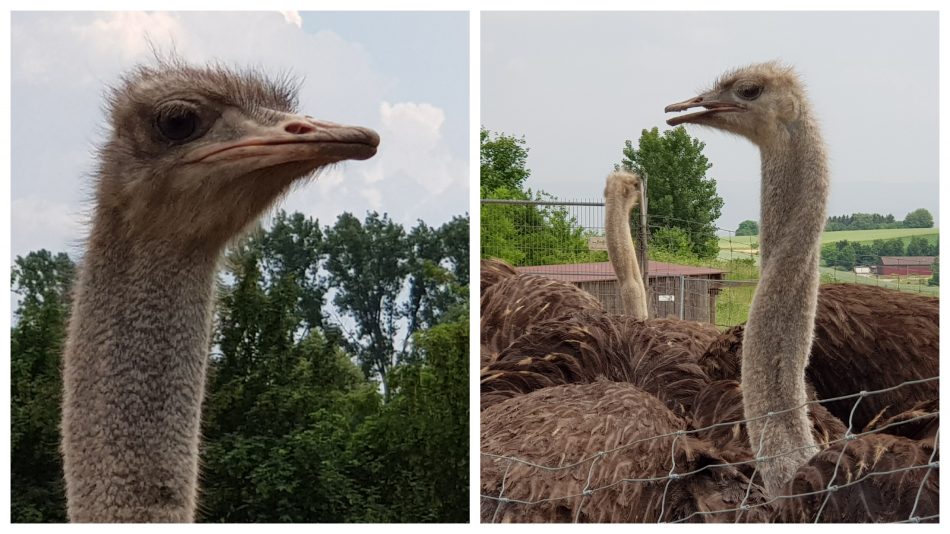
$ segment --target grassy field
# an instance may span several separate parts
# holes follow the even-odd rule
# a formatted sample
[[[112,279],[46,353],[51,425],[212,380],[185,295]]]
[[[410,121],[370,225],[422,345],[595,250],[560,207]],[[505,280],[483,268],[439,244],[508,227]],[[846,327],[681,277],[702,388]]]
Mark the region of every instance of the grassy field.
[[[908,229],[895,229],[823,232],[822,237],[822,244],[846,240],[860,242],[871,242],[878,239],[886,240],[900,237],[906,244],[913,237],[924,237],[931,243],[937,242],[939,238],[938,228],[910,228]],[[752,248],[758,244],[758,236],[741,236],[739,237],[721,237],[719,241],[719,258],[723,260],[736,259],[745,259],[751,257],[757,257],[757,252]]]
[[[753,280],[758,278],[757,269],[749,269],[748,262],[738,262],[729,260],[758,259],[757,250],[752,247],[758,243],[757,236],[720,238],[718,262],[711,262],[710,267],[716,267],[729,271],[726,280]],[[939,287],[926,285],[929,277],[907,277],[881,278],[859,275],[849,271],[841,271],[826,267],[819,267],[823,283],[856,283],[880,286],[898,290],[932,296],[939,296]],[[743,323],[747,318],[748,310],[755,287],[739,285],[734,287],[724,287],[717,300],[716,323],[721,327]],[[923,229],[897,229],[854,231],[824,232],[822,236],[822,244],[845,240],[860,242],[871,242],[877,239],[886,239],[900,238],[907,243],[913,237],[923,237],[933,244],[939,239],[938,228],[925,228]]]
[[[918,236],[923,236],[932,241],[936,240],[939,234],[938,229],[934,228],[908,228],[900,229],[864,230],[828,232],[822,233],[822,244],[845,240],[862,242],[880,239],[884,240],[896,238],[907,238]],[[719,245],[720,249],[739,248],[748,248],[758,243],[758,236],[743,236],[737,237],[720,237]]]

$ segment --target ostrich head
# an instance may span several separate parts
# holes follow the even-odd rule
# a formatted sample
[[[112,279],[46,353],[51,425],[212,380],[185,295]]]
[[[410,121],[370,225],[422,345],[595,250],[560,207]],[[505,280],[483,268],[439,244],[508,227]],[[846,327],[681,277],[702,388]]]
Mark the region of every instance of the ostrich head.
[[[172,240],[186,246],[220,246],[254,220],[295,182],[324,166],[349,159],[363,160],[374,156],[380,138],[372,130],[321,121],[296,113],[296,87],[286,80],[273,81],[254,71],[238,72],[217,66],[195,67],[178,62],[164,62],[156,67],[139,67],[111,92],[109,103],[111,134],[102,150],[96,194],[100,212],[117,215],[125,232],[143,241]]]
[[[608,199],[616,199],[621,201],[624,212],[629,212],[637,203],[640,199],[641,187],[641,178],[636,174],[629,171],[615,171],[609,175],[607,179],[604,193],[604,197]]]
[[[719,78],[712,88],[695,97],[666,107],[665,112],[676,112],[702,106],[704,110],[671,118],[666,122],[672,127],[686,122],[721,129],[747,138],[760,146],[783,135],[782,129],[792,133],[802,120],[806,100],[803,86],[797,75],[791,68],[776,62],[755,64],[728,72]]]

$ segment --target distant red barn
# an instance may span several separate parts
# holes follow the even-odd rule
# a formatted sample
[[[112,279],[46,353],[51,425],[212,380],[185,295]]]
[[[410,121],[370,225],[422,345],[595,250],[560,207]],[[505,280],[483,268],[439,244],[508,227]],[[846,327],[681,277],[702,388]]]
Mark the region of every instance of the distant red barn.
[[[933,265],[937,257],[929,256],[915,256],[911,257],[903,256],[882,256],[880,263],[877,268],[877,275],[920,275],[929,276],[933,274]]]

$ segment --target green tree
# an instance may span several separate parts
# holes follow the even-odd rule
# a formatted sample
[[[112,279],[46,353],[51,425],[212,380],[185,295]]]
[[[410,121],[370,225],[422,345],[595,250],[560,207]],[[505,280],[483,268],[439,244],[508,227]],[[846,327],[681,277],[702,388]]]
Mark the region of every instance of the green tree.
[[[514,265],[535,265],[558,264],[594,261],[606,261],[606,253],[589,251],[587,241],[591,233],[578,225],[576,220],[562,207],[528,205],[490,204],[481,205],[481,256],[501,258]],[[541,191],[535,193],[521,188],[531,172],[526,168],[527,149],[524,138],[516,138],[502,134],[492,134],[483,128],[481,138],[481,153],[482,163],[481,198],[525,201],[529,200],[553,202],[558,199]]]
[[[907,256],[929,256],[932,248],[928,240],[925,238],[919,236],[915,236],[910,239],[905,252]]]
[[[933,273],[931,279],[928,280],[928,286],[939,286],[939,262],[935,262],[933,265]]]
[[[391,374],[392,397],[379,414],[367,420],[354,435],[352,456],[358,479],[373,481],[371,494],[366,496],[365,516],[358,519],[379,522],[465,522],[468,518],[469,465],[468,428],[469,413],[468,392],[468,323],[467,319],[438,325],[427,331],[417,333],[415,347],[421,354],[418,364],[401,364]],[[467,311],[458,314],[467,318]]]
[[[740,223],[735,233],[736,236],[753,236],[758,235],[759,231],[759,227],[757,222],[753,220],[745,220]]]
[[[892,238],[884,241],[883,245],[880,250],[879,255],[884,256],[901,256],[905,255],[905,248],[904,241],[899,238]]]
[[[692,250],[692,244],[688,234],[680,228],[676,227],[667,227],[658,229],[651,235],[650,246],[650,252],[661,251],[674,256],[685,257],[695,256]]]
[[[61,394],[61,355],[70,303],[69,294],[76,267],[65,253],[53,254],[44,249],[15,259],[12,271],[12,288],[19,301],[14,317],[15,324],[11,331],[11,518],[15,522],[65,522],[65,491],[59,447],[60,439],[59,427]]]
[[[483,199],[489,193],[502,189],[506,189],[510,191],[521,191],[530,173],[526,166],[528,151],[524,137],[518,138],[500,133],[493,133],[482,126],[480,133],[480,189]]]
[[[387,392],[387,374],[397,360],[396,340],[401,314],[398,300],[408,269],[409,246],[402,226],[390,220],[387,216],[372,211],[362,223],[350,213],[341,214],[334,226],[326,229],[326,240],[328,283],[337,290],[333,298],[334,305],[356,323],[356,332],[350,341],[366,377],[378,376]]]
[[[932,228],[934,223],[932,214],[928,210],[921,208],[907,214],[903,222],[904,227],[911,228]]]
[[[408,296],[402,309],[407,323],[407,331],[411,333],[428,328],[441,322],[444,316],[464,300],[468,281],[468,218],[457,217],[438,228],[431,228],[421,221],[407,235],[409,250],[407,263],[408,279]],[[411,334],[403,338],[400,359],[409,357]]]
[[[643,130],[636,148],[629,140],[625,142],[621,167],[635,171],[646,180],[649,217],[651,226],[682,228],[689,236],[693,251],[699,258],[710,258],[718,255],[718,241],[715,224],[720,215],[724,200],[717,195],[715,179],[707,178],[706,173],[712,166],[703,154],[704,143],[689,136],[683,126],[660,133],[658,129]]]

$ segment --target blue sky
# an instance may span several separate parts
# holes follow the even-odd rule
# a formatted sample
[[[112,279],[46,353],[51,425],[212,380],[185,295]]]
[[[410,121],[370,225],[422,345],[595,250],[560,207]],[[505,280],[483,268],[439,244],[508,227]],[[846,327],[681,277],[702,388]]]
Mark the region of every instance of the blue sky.
[[[240,66],[259,66],[270,72],[291,72],[304,80],[300,94],[300,110],[317,118],[372,127],[382,135],[378,156],[364,162],[349,162],[322,174],[319,180],[293,192],[280,207],[302,211],[329,225],[345,210],[362,216],[368,209],[384,212],[409,227],[419,218],[434,226],[468,211],[469,175],[469,65],[468,13],[410,12],[395,13],[329,12],[316,13],[278,12],[16,12],[12,14],[12,253],[19,256],[39,247],[79,255],[89,206],[90,174],[94,168],[94,147],[102,140],[105,126],[101,105],[103,92],[124,70],[151,57],[146,36],[162,50],[174,49],[189,62],[217,60]]]

